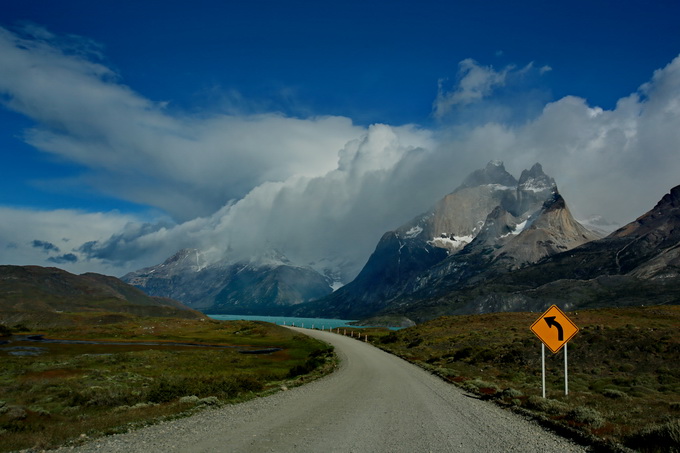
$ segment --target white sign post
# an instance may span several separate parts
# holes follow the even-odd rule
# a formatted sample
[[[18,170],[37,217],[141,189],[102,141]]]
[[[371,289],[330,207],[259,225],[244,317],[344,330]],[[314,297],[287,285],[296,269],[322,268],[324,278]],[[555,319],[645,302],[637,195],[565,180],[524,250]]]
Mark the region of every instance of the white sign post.
[[[565,392],[565,396],[568,395],[568,376],[567,355],[567,344],[566,342],[563,348],[564,352],[564,372]]]
[[[555,355],[562,348],[564,351],[564,357],[565,395],[568,395],[568,367],[567,344],[580,329],[555,305],[553,305],[535,321],[529,329],[542,341],[542,394],[544,399],[546,397],[545,382],[545,349],[546,345]]]
[[[541,343],[542,353],[542,397],[545,398],[546,396],[546,385],[545,380],[546,382],[545,358],[545,344]]]

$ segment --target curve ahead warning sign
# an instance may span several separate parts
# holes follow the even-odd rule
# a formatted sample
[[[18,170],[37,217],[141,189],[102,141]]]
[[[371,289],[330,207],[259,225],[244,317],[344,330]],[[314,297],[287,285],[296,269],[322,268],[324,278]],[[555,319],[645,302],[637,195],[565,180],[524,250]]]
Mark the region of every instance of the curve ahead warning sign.
[[[555,305],[553,305],[531,325],[530,329],[553,353],[557,353],[580,329]]]

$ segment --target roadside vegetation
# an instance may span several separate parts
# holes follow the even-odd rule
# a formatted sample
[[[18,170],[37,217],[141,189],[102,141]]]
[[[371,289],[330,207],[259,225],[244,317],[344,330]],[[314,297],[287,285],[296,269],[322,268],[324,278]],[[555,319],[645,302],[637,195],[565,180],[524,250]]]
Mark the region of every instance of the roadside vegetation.
[[[78,327],[59,327],[38,331],[19,326],[0,326],[0,342],[12,335],[40,334],[50,339],[96,340],[98,344],[65,344],[41,342],[15,342],[0,346],[0,451],[50,448],[65,444],[72,444],[103,435],[122,432],[165,418],[187,415],[203,408],[236,402],[296,386],[330,371],[334,366],[332,349],[326,344],[278,326],[256,322],[124,317],[111,324],[82,322],[87,316],[82,315]],[[12,355],[12,351],[21,353],[34,355]],[[6,349],[19,345],[22,349]]]
[[[568,344],[569,396],[564,396],[564,361],[563,350],[554,355],[546,348],[546,375],[547,399],[541,396],[541,343],[529,329],[540,313],[502,313],[441,318],[410,328],[397,331],[373,330],[368,336],[374,344],[425,368],[480,398],[491,400],[537,419],[542,423],[564,434],[585,440],[602,448],[616,450],[622,445],[643,452],[680,452],[680,306],[654,306],[633,308],[582,310],[566,313],[581,330]]]

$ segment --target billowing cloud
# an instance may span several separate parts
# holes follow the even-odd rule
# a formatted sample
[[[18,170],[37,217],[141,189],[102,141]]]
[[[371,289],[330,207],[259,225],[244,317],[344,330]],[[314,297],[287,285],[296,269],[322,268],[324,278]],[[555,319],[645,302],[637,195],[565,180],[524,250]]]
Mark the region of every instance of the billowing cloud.
[[[540,77],[553,69],[546,65],[538,68],[531,62],[519,68],[514,65],[508,65],[498,71],[492,66],[484,66],[469,58],[460,62],[457,76],[452,87],[447,87],[447,79],[439,79],[438,90],[432,113],[437,120],[445,122],[449,126],[459,123],[467,127],[482,122],[496,121],[505,123],[520,124],[540,113],[540,109],[549,98],[549,92],[535,83]]]
[[[492,66],[480,66],[475,60],[468,58],[459,63],[458,83],[455,89],[447,92],[443,86],[443,80],[439,81],[438,95],[434,105],[435,116],[441,116],[446,113],[455,105],[465,105],[476,102],[492,94],[494,89],[505,84],[505,80],[508,73],[513,67],[507,67],[499,72],[494,70]]]
[[[40,249],[45,252],[54,252],[59,253],[60,249],[55,245],[50,242],[46,241],[37,240],[33,240],[31,243],[32,247],[39,249]]]
[[[128,227],[141,223],[141,219],[135,216],[115,212],[107,213],[90,213],[73,210],[36,210],[4,207],[0,207],[0,255],[3,264],[27,265],[32,264],[45,265],[60,257],[45,255],[66,252],[61,256],[67,259],[58,264],[65,263],[68,270],[79,273],[93,271],[117,275],[121,272],[119,263],[94,258],[84,262],[76,262],[65,255],[73,254],[78,258],[90,258],[76,250],[83,242],[104,241]],[[163,259],[163,255],[171,248],[161,248],[160,253],[152,253],[153,259]],[[132,261],[132,266],[141,261]],[[36,237],[42,238],[36,241]]]
[[[271,182],[260,185],[240,200],[226,205],[211,216],[200,218],[172,227],[161,227],[157,225],[132,225],[125,231],[106,240],[86,244],[79,250],[91,258],[125,261],[141,254],[143,250],[152,251],[170,242],[178,249],[184,247],[197,247],[210,252],[217,258],[241,259],[276,248],[295,261],[304,264],[326,262],[328,266],[340,267],[347,276],[354,276],[383,232],[417,214],[440,194],[452,190],[451,182],[445,180],[413,187],[408,163],[420,161],[434,145],[431,133],[409,126],[396,128],[385,125],[373,125],[359,139],[350,141],[340,152],[338,167],[322,176],[314,177],[295,176],[283,182]]]
[[[110,69],[93,60],[91,53],[69,51],[57,46],[58,41],[47,32],[36,36],[33,26],[33,35],[19,34],[0,28],[0,63],[4,69],[0,75],[0,99],[5,106],[36,121],[37,126],[26,133],[26,141],[37,148],[81,165],[88,170],[76,182],[115,197],[160,207],[180,221],[212,213],[228,200],[241,198],[259,184],[270,181],[282,181],[294,175],[315,176],[335,168],[338,150],[348,141],[360,135],[362,128],[355,127],[349,119],[329,116],[299,119],[272,113],[242,116],[214,113],[194,116],[169,111],[164,102],[154,102],[144,98],[120,82],[120,77]]]
[[[275,247],[297,263],[339,268],[349,280],[363,265],[383,233],[409,220],[455,189],[467,174],[493,159],[503,160],[514,175],[538,161],[555,180],[573,212],[581,218],[599,214],[621,223],[630,221],[652,207],[671,187],[680,183],[680,161],[677,157],[680,140],[680,56],[656,72],[636,92],[621,98],[614,109],[604,110],[574,95],[546,103],[543,92],[518,90],[551,68],[507,66],[499,71],[470,59],[461,62],[457,83],[447,89],[441,82],[433,113],[441,121],[434,130],[411,125],[358,127],[348,118],[329,116],[294,118],[275,113],[248,114],[209,112],[199,115],[174,111],[162,103],[148,100],[121,83],[121,77],[99,62],[96,52],[61,47],[53,36],[19,35],[0,28],[0,65],[11,70],[0,72],[0,98],[6,107],[32,118],[36,123],[25,139],[37,148],[83,166],[84,174],[76,182],[82,186],[170,213],[163,219],[122,213],[42,212],[0,207],[0,245],[5,263],[24,264],[45,262],[45,249],[31,245],[36,238],[61,250],[49,258],[72,271],[94,270],[117,275],[159,262],[183,247],[198,247],[214,258],[245,258]],[[455,123],[455,111],[469,113],[463,121]]]
[[[75,263],[78,261],[78,257],[74,254],[72,253],[68,253],[60,256],[52,257],[48,258],[47,261],[50,262],[58,264],[71,263]]]

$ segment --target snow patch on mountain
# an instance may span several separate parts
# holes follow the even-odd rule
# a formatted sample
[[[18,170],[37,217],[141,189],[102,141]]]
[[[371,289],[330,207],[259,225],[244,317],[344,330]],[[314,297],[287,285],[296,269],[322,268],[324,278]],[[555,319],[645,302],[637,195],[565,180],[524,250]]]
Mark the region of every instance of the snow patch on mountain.
[[[486,186],[490,188],[495,191],[506,191],[510,190],[514,191],[516,187],[511,187],[506,185],[498,184],[487,184]]]
[[[535,179],[531,178],[519,185],[519,190],[535,192],[542,192],[547,190],[551,190],[555,185],[550,185],[539,179]]]
[[[422,233],[423,229],[421,226],[414,226],[406,232],[404,238],[407,239],[412,239],[416,237]]]
[[[335,281],[330,284],[330,287],[333,292],[334,292],[344,286],[344,283],[343,283],[339,281]]]
[[[527,228],[529,222],[528,219],[523,221],[516,225],[514,229],[508,233],[505,234],[500,236],[500,238],[505,238],[511,236],[516,236],[518,235]]]
[[[471,235],[461,236],[449,236],[444,234],[439,237],[433,238],[429,243],[434,246],[447,249],[452,251],[456,251],[461,249],[471,242],[475,237]]]

